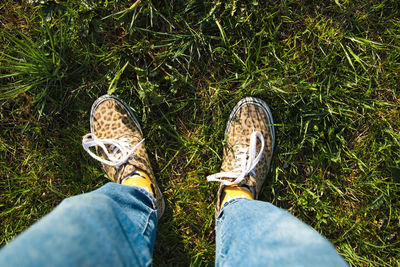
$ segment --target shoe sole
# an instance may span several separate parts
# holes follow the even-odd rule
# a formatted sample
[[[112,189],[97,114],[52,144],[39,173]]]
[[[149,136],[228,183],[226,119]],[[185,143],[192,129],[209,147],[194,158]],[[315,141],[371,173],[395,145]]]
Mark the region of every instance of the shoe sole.
[[[90,117],[90,129],[91,133],[94,133],[94,127],[93,129],[94,121],[94,113],[97,109],[100,104],[107,100],[111,100],[115,101],[124,108],[124,110],[128,113],[135,124],[135,125],[139,130],[142,135],[143,135],[143,133],[139,122],[135,116],[134,114],[135,110],[122,101],[118,98],[114,96],[110,95],[104,95],[100,97],[99,97],[93,104],[91,108]],[[162,209],[160,217],[161,218],[164,213],[165,209],[165,203],[162,192],[161,192],[160,188],[156,185],[162,199]]]

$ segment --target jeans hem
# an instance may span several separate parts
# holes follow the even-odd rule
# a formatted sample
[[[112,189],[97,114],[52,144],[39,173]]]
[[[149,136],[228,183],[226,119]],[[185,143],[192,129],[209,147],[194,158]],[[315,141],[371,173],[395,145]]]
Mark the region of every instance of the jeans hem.
[[[137,190],[144,194],[151,202],[153,210],[157,211],[158,214],[158,209],[157,202],[156,198],[149,192],[141,187],[134,185],[123,185],[125,186],[129,186],[136,189]]]
[[[216,217],[216,221],[218,222],[222,221],[223,217],[223,212],[224,210],[227,206],[243,200],[250,200],[250,199],[243,197],[238,197],[240,198],[236,198],[226,202],[220,210],[217,216]]]

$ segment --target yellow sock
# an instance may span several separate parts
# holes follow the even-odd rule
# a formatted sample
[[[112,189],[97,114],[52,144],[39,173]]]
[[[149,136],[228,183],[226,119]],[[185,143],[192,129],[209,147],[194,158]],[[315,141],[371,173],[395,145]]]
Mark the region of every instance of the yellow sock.
[[[142,188],[149,192],[154,196],[154,193],[152,189],[152,183],[149,177],[144,171],[140,170],[136,170],[126,178],[123,179],[122,182],[123,185],[133,186],[137,186]]]
[[[228,186],[224,188],[225,195],[221,205],[222,208],[223,206],[226,202],[236,198],[243,198],[254,199],[253,193],[249,190],[247,188],[241,187],[237,185],[231,185],[233,186]]]

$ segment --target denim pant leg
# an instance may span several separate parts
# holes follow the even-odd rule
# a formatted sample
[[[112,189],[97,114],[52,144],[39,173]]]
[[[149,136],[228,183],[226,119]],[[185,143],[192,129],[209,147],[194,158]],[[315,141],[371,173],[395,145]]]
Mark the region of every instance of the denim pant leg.
[[[146,266],[151,265],[157,225],[157,211],[156,200],[146,191],[138,187],[127,186],[114,183],[109,183],[94,191],[66,199],[50,213],[36,223],[0,250],[0,266]]]
[[[267,202],[244,199],[235,199],[230,202],[221,210],[217,219],[216,228],[216,266],[348,266],[343,259],[336,251],[332,244],[313,229],[293,216],[289,213]]]

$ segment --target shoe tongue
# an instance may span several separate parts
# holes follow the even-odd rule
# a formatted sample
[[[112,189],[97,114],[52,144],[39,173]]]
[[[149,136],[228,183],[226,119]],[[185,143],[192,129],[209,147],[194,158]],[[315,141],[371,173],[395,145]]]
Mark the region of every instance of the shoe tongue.
[[[125,171],[124,169],[124,174],[126,174],[130,172],[130,171],[134,171],[138,169],[142,170],[146,170],[148,169],[146,164],[142,158],[138,157],[138,154],[136,153],[135,152],[139,152],[135,150],[134,154],[133,153],[134,158],[129,158],[127,162],[127,167]]]
[[[246,184],[247,186],[255,188],[256,186],[256,177],[251,173],[250,172],[247,176],[245,182],[246,180]]]
[[[120,176],[122,180],[124,178],[126,177],[130,174],[135,172],[137,168],[132,164],[129,163],[129,159],[128,162],[128,164],[124,164],[126,165],[122,168],[124,168],[122,172],[119,176]]]
[[[125,139],[129,139],[131,144],[134,140],[135,144],[140,141],[142,140],[140,139],[136,136],[128,133],[123,133],[121,134],[116,136],[112,139],[118,140]]]
[[[245,149],[249,147],[249,144],[243,143],[236,143],[231,146],[232,147],[232,151],[236,154],[237,154],[236,150],[239,149]]]
[[[236,152],[236,150],[240,148],[241,149],[245,149],[250,147],[250,142],[246,143],[240,142],[236,142],[238,143],[234,143],[231,147],[232,147],[232,150],[235,154]],[[256,146],[256,153],[259,153],[261,149],[261,144],[259,141]]]
[[[121,174],[120,172],[119,177],[122,179],[128,175],[134,172],[138,169],[146,169],[146,164],[142,163],[142,159],[138,157],[140,153],[140,147],[145,144],[141,143],[135,150],[132,154],[133,158],[129,158],[126,163],[121,166],[123,168]],[[131,146],[129,149],[133,149],[134,146],[142,140],[138,138],[139,137],[133,135],[127,134],[126,133],[120,135],[114,138],[119,140],[129,138],[129,142]]]
[[[237,185],[243,185],[243,184],[247,185],[247,182],[249,178],[250,174],[249,174],[247,175],[246,175],[243,181],[239,184]],[[231,178],[225,177],[221,179],[232,182],[236,179],[235,178]]]

